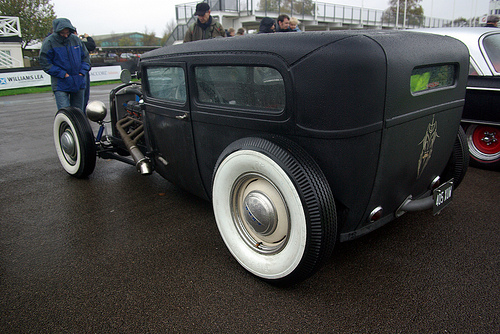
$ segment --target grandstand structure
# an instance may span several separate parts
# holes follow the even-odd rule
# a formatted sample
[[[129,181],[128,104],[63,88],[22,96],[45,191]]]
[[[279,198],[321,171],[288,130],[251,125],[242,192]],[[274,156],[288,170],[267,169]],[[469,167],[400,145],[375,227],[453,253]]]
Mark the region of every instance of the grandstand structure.
[[[430,27],[440,27],[453,25],[451,20],[439,19],[422,16],[398,15],[389,11],[380,10],[321,2],[313,0],[204,0],[211,6],[211,15],[217,19],[226,28],[232,27],[236,29],[243,27],[248,31],[257,30],[261,19],[265,17],[277,18],[281,14],[286,14],[295,17],[300,20],[299,28],[303,31],[318,31],[356,29],[400,29]],[[178,41],[182,41],[188,26],[196,21],[194,14],[197,1],[184,4],[176,5],[176,15],[177,25],[165,45],[170,45]]]

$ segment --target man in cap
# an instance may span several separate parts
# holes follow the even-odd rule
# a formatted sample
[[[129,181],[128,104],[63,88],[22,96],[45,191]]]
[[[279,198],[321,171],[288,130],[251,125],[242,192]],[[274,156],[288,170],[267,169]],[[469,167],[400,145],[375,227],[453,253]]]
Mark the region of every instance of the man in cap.
[[[225,37],[225,31],[221,24],[213,19],[213,17],[209,14],[211,13],[210,8],[208,4],[204,2],[197,4],[195,14],[199,18],[187,30],[184,38],[184,42],[189,42],[194,41],[214,38],[219,37]]]
[[[487,22],[486,27],[497,27],[499,19],[499,17],[495,15],[489,15],[487,18]]]
[[[84,111],[84,93],[86,85],[85,78],[91,68],[89,54],[79,37],[74,34],[76,30],[69,20],[65,18],[58,18],[53,21],[53,33],[44,40],[40,52],[40,64],[43,70],[51,76],[51,85],[56,101],[57,109],[72,106]]]

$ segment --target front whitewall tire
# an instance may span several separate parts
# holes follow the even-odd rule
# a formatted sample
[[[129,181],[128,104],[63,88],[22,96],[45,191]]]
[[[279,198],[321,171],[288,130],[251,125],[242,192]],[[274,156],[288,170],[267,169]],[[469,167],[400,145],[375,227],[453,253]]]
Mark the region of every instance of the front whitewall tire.
[[[92,173],[95,167],[96,161],[96,146],[92,130],[88,121],[82,111],[76,108],[70,107],[59,109],[55,116],[53,128],[54,141],[57,155],[62,166],[68,174],[78,178],[82,178],[86,177]]]
[[[58,113],[55,118],[54,123],[54,140],[57,154],[63,168],[70,174],[76,174],[80,166],[81,162],[81,155],[80,144],[79,139],[77,135],[77,131],[74,126],[72,122],[65,113]],[[63,137],[70,137],[73,142],[73,153],[69,153],[65,152],[61,143]]]

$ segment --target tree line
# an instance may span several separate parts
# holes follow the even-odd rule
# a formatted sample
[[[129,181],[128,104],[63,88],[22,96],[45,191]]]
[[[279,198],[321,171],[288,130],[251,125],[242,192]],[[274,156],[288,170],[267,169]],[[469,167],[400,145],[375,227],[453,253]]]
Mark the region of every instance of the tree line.
[[[50,0],[0,0],[0,16],[11,16],[19,18],[22,35],[22,49],[24,50],[29,46],[42,41],[51,33],[52,27],[52,21],[57,18],[54,10],[54,6]],[[142,45],[147,46],[154,46],[158,45],[155,32],[149,32],[146,27],[142,41]],[[164,45],[170,34],[175,27],[174,21],[167,23],[160,45]],[[120,46],[135,46],[127,43],[135,43],[124,38],[118,42]]]

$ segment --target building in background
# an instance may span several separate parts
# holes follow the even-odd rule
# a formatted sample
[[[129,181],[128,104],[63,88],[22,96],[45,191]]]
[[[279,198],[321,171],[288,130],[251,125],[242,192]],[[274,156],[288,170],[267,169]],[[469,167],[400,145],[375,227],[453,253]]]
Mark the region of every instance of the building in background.
[[[500,15],[500,0],[490,0],[489,6],[489,10],[488,14],[491,15]]]
[[[155,46],[160,46],[161,39],[155,36],[148,35],[143,33],[135,32],[129,33],[117,33],[102,35],[92,36],[98,47],[104,48],[115,47],[123,47],[128,46],[132,47]]]

